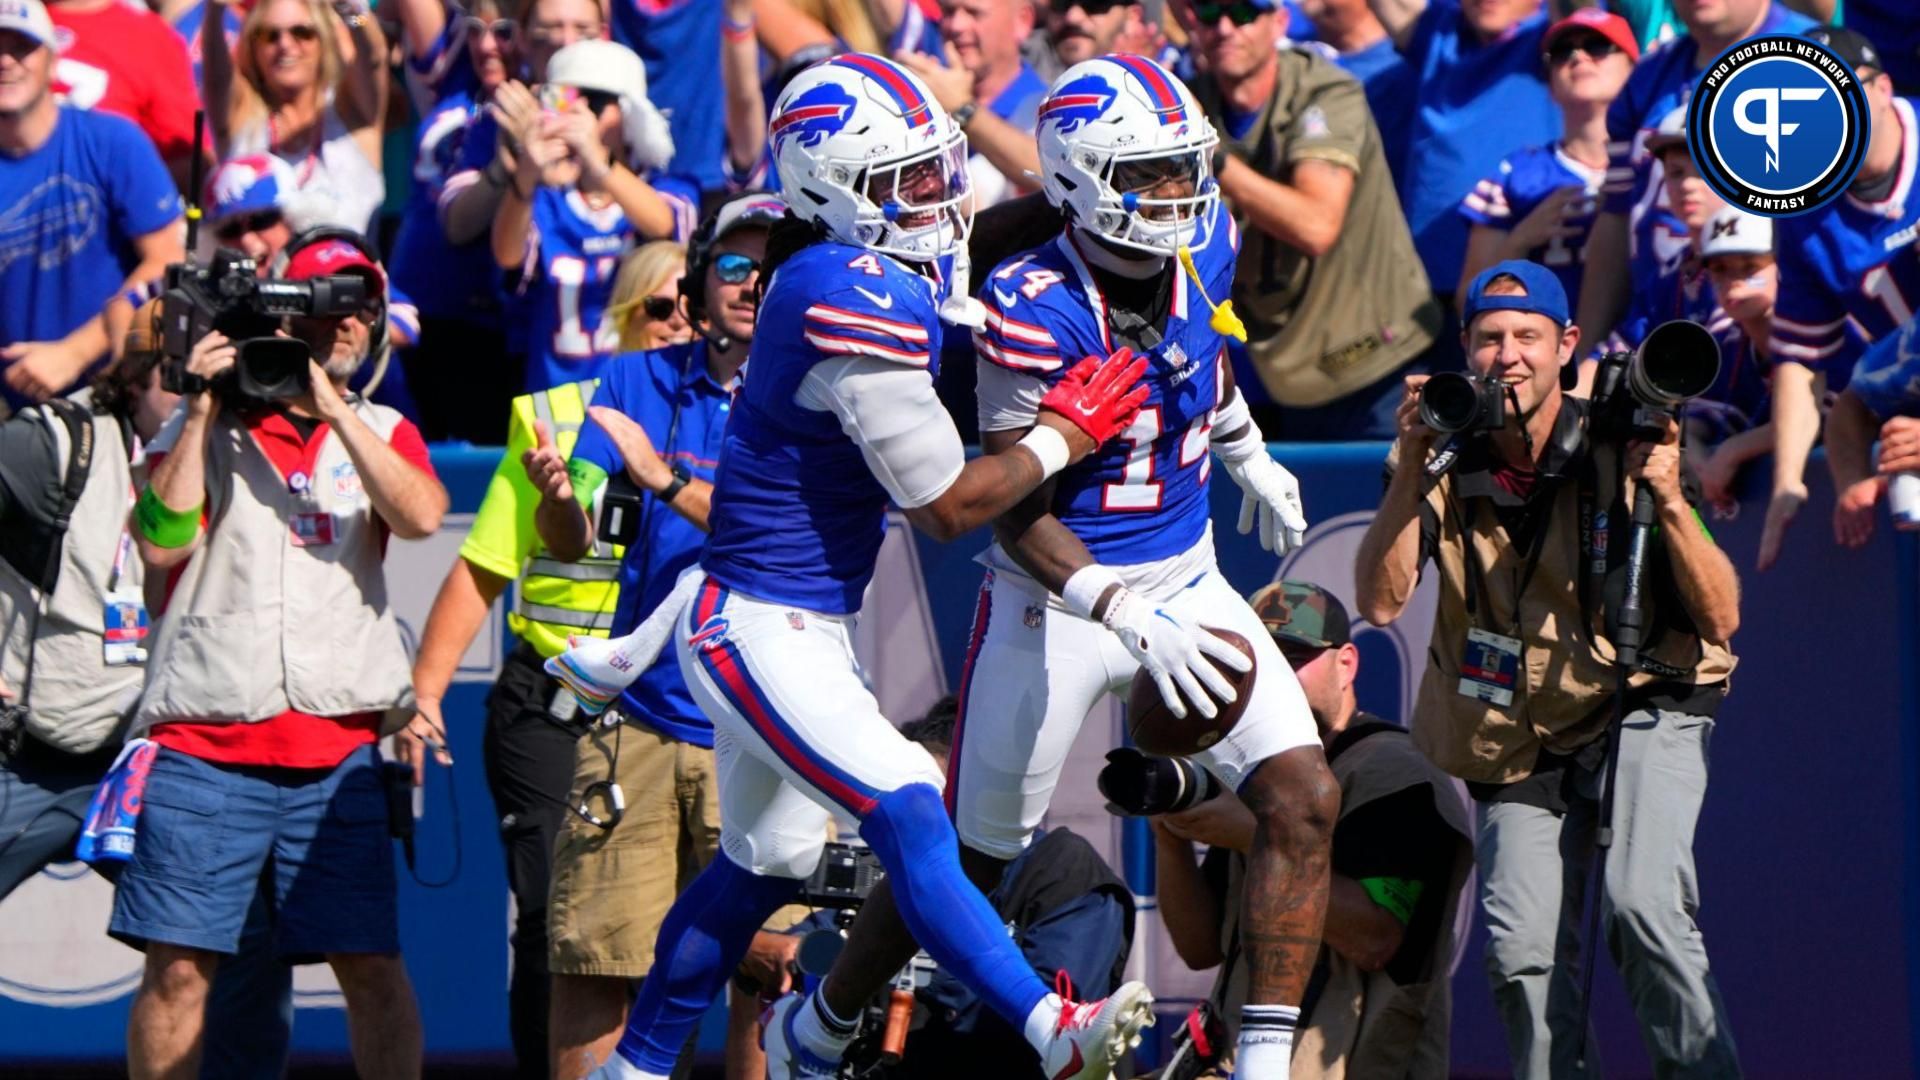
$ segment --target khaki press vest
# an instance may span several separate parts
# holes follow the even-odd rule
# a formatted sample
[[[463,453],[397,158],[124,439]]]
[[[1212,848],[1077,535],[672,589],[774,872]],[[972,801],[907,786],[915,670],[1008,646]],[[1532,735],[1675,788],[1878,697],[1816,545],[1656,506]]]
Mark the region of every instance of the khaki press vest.
[[[332,514],[335,540],[331,545],[303,547],[293,544],[289,522],[295,507],[289,484],[241,422],[223,410],[207,442],[207,530],[178,583],[151,645],[150,676],[134,725],[135,735],[168,721],[258,722],[293,708],[322,718],[385,711],[383,730],[398,728],[412,708],[410,665],[389,600],[383,570],[383,528],[341,440],[326,430],[309,479],[315,509]],[[388,439],[401,418],[396,411],[355,398],[355,413],[382,439]]]
[[[59,577],[39,625],[39,643],[34,657],[28,730],[36,738],[62,751],[82,754],[99,748],[113,737],[137,695],[146,670],[139,664],[108,666],[103,658],[104,599],[127,525],[135,479],[122,427],[114,416],[92,417],[95,443],[87,481],[75,505],[61,551]],[[29,627],[38,594],[11,566],[0,560],[0,673],[16,693],[25,686]],[[119,584],[139,593],[143,582],[143,566],[136,550],[124,561]],[[68,428],[59,418],[39,412],[56,434],[56,460],[63,471],[68,459]]]
[[[1538,566],[1520,596],[1515,595],[1523,559],[1483,499],[1449,499],[1454,477],[1448,473],[1437,482],[1424,499],[1441,524],[1433,559],[1439,590],[1426,670],[1417,698],[1412,727],[1415,743],[1437,766],[1467,781],[1510,784],[1531,774],[1541,749],[1568,755],[1601,735],[1612,717],[1607,705],[1615,688],[1614,647],[1603,635],[1604,605],[1596,596],[1590,613],[1583,611],[1580,588],[1588,566],[1581,553],[1581,501],[1576,475],[1559,483]],[[1457,693],[1469,628],[1475,627],[1522,638],[1522,662],[1511,707],[1501,707]],[[1643,597],[1650,639],[1641,653],[1665,668],[1691,672],[1675,680],[1704,686],[1726,681],[1736,661],[1728,648],[1674,628],[1663,633],[1655,588],[1645,588]],[[1598,512],[1610,512],[1618,482],[1611,454],[1593,455],[1595,492],[1589,504]],[[1468,615],[1467,546],[1476,552],[1491,610]],[[1633,674],[1629,685],[1642,688],[1660,677],[1643,670]]]

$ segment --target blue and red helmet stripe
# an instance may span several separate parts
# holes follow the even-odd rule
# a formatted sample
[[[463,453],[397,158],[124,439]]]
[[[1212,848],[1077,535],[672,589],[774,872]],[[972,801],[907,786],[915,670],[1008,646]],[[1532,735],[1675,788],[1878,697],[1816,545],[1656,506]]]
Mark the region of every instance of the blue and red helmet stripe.
[[[838,56],[827,63],[860,72],[881,85],[901,107],[903,117],[911,128],[917,128],[931,122],[932,113],[928,103],[907,74],[889,61],[865,54],[855,54]]]
[[[1164,72],[1152,62],[1138,56],[1120,54],[1107,57],[1107,59],[1127,70],[1146,91],[1155,111],[1160,116],[1162,125],[1187,121],[1185,103]]]

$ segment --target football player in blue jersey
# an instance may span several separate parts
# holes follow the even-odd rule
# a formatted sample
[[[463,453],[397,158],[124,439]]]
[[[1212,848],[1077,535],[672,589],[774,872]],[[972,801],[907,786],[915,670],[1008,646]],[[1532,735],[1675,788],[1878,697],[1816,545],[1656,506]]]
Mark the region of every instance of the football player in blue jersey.
[[[1147,390],[1134,386],[1146,364],[1120,349],[1103,362],[1088,358],[1043,395],[1034,429],[1014,444],[967,462],[958,434],[934,393],[944,285],[937,267],[961,251],[971,224],[964,135],[916,77],[885,59],[854,53],[820,63],[793,79],[776,103],[768,127],[784,196],[797,214],[774,229],[748,376],[734,405],[711,495],[710,537],[700,565],[632,636],[614,641],[584,641],[549,665],[592,707],[647,663],[641,645],[670,625],[691,693],[715,723],[723,851],[672,907],[619,1049],[597,1076],[663,1078],[764,920],[794,896],[821,856],[830,807],[850,815],[883,864],[902,919],[933,956],[1030,1040],[1051,1078],[1100,1080],[1151,1021],[1151,994],[1134,982],[1102,1001],[1079,1003],[1049,990],[1024,959],[988,902],[960,868],[958,842],[941,800],[942,772],[883,716],[854,663],[852,625],[874,567],[890,502],[920,528],[945,541],[989,522],[1134,423]],[[839,1030],[846,1022],[788,999],[772,1014],[765,1044],[780,1074],[828,1076],[833,1068],[794,1041],[795,1024]],[[550,451],[528,471],[549,477],[564,466]]]
[[[1262,821],[1246,888],[1246,924],[1253,982],[1239,1025],[1238,1076],[1286,1077],[1298,1008],[1315,961],[1328,891],[1329,842],[1339,799],[1304,695],[1269,634],[1215,564],[1206,494],[1214,456],[1243,491],[1240,531],[1259,521],[1262,544],[1279,553],[1298,543],[1306,526],[1295,480],[1272,459],[1231,378],[1223,329],[1208,298],[1230,293],[1239,237],[1210,173],[1217,136],[1185,86],[1150,60],[1112,54],[1078,64],[1059,77],[1040,109],[1037,135],[1045,195],[1069,221],[1064,233],[1003,263],[988,279],[986,326],[976,333],[980,425],[986,450],[1003,450],[1030,436],[1042,403],[1079,355],[1127,348],[1148,357],[1149,400],[1123,437],[1061,473],[998,519],[963,679],[947,797],[973,880],[989,888],[1041,822],[1083,718],[1105,694],[1126,692],[1137,670],[1149,672],[1174,713],[1216,714],[1203,689],[1227,690],[1211,658],[1245,669],[1246,659],[1207,627],[1230,629],[1250,642],[1259,671],[1242,719],[1196,759],[1250,803]],[[834,969],[803,1009],[807,1015],[850,1015],[914,950],[874,897]],[[796,1032],[810,1055],[837,1058],[840,1046],[818,1044],[809,1025]]]

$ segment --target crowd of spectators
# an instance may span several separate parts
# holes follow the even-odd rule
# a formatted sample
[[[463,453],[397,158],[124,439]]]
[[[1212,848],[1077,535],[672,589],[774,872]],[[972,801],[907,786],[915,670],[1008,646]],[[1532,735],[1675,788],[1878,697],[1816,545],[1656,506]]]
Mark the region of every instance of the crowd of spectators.
[[[0,0],[0,414],[69,395],[103,375],[94,412],[121,417],[112,447],[158,500],[142,507],[134,569],[147,564],[156,667],[133,727],[176,751],[151,773],[146,815],[180,834],[128,866],[113,931],[150,949],[130,1052],[137,1071],[190,1060],[218,954],[244,953],[260,885],[190,860],[195,814],[308,815],[334,802],[356,808],[277,839],[279,953],[331,959],[347,992],[357,1055],[370,1076],[416,1072],[421,1035],[392,932],[393,880],[369,744],[410,715],[417,745],[435,732],[452,660],[507,582],[521,577],[520,696],[496,699],[489,737],[525,761],[490,763],[522,915],[515,1020],[525,1067],[547,1068],[547,1043],[602,1057],[653,937],[646,927],[631,951],[595,927],[629,917],[579,904],[580,890],[632,888],[588,816],[567,817],[595,786],[657,774],[695,791],[712,787],[710,726],[647,723],[680,688],[637,683],[625,753],[572,725],[540,664],[575,633],[634,623],[698,549],[718,432],[749,345],[768,206],[740,200],[772,188],[766,110],[788,78],[814,61],[853,49],[896,56],[966,130],[976,211],[1015,204],[1040,186],[1033,128],[1050,81],[1071,64],[1111,51],[1151,56],[1186,79],[1222,136],[1214,170],[1243,247],[1232,297],[1250,332],[1230,358],[1264,432],[1278,441],[1389,439],[1400,431],[1409,376],[1460,369],[1468,283],[1503,259],[1530,259],[1551,271],[1572,309],[1582,394],[1602,351],[1635,348],[1656,325],[1681,317],[1705,325],[1720,349],[1720,378],[1682,417],[1685,453],[1707,506],[1732,515],[1743,485],[1769,491],[1758,569],[1770,567],[1808,497],[1808,455],[1826,439],[1837,543],[1865,544],[1891,484],[1920,469],[1920,115],[1920,25],[1898,0],[937,0],[155,0]],[[1760,33],[1805,33],[1852,65],[1871,107],[1871,138],[1851,189],[1820,211],[1775,221],[1728,205],[1701,179],[1688,150],[1685,103],[1702,69],[1729,47]],[[160,389],[155,295],[168,265],[239,250],[261,278],[360,273],[370,293],[361,313],[295,324],[325,373],[285,416],[240,417]],[[299,543],[340,546],[312,595],[384,605],[381,544],[435,530],[447,504],[424,447],[455,440],[505,447],[500,544],[469,542],[441,602],[458,603],[405,672],[390,616],[347,625],[319,608],[255,626],[264,589],[293,600],[294,583],[246,573],[290,521]],[[637,922],[657,921],[684,876],[712,855],[708,805],[695,798],[629,813],[672,835]],[[651,530],[638,572],[596,533],[595,495],[623,484],[682,502]],[[86,735],[41,763],[49,805],[66,805],[113,757],[98,708]],[[334,628],[303,647],[353,646],[355,679],[330,684],[295,644],[264,660],[267,633],[296,642],[303,617]],[[939,387],[964,432],[972,427],[970,341],[954,333]],[[1039,236],[1012,213],[976,230],[979,268]],[[319,855],[363,860],[365,876],[306,892],[291,883]],[[256,778],[259,767],[310,771],[304,811]],[[570,1032],[545,1031],[547,956],[556,993],[586,1018]],[[210,377],[233,361],[232,345],[214,334],[194,349],[188,370]],[[236,484],[244,435],[264,446],[279,472]],[[109,544],[86,556],[141,591]],[[8,678],[29,678],[34,660],[7,642]],[[636,419],[586,425],[591,400]],[[1177,820],[1156,833],[1167,851],[1188,852]],[[230,729],[267,699],[273,720]],[[0,509],[32,506],[2,482]],[[535,518],[534,503],[588,510]]]

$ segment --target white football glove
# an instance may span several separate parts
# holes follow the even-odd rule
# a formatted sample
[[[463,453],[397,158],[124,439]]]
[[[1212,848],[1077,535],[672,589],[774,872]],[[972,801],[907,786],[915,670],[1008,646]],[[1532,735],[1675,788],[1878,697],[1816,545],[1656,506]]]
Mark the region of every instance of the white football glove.
[[[1189,701],[1206,719],[1218,715],[1213,698],[1231,704],[1237,696],[1231,684],[1207,658],[1212,657],[1241,673],[1251,670],[1252,661],[1226,640],[1123,588],[1111,599],[1102,623],[1118,635],[1124,646],[1151,675],[1165,703],[1177,718],[1186,718]]]
[[[1297,479],[1286,469],[1263,451],[1238,462],[1223,462],[1224,468],[1244,493],[1238,520],[1238,532],[1243,535],[1252,530],[1257,515],[1261,547],[1278,555],[1284,555],[1302,544],[1307,526]]]

